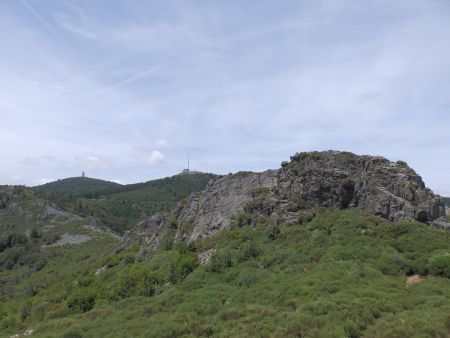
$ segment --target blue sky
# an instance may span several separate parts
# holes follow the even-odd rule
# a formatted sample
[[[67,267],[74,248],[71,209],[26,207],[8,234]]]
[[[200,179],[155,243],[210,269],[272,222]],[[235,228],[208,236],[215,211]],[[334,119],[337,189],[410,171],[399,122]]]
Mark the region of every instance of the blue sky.
[[[80,175],[83,170],[89,176],[129,183],[172,175],[182,171],[189,153],[193,169],[218,173],[275,168],[297,151],[337,149],[406,160],[436,192],[450,195],[450,62],[450,4],[448,0],[346,1],[216,1],[4,0],[0,2],[0,125],[1,158],[0,183],[33,185],[54,179]]]

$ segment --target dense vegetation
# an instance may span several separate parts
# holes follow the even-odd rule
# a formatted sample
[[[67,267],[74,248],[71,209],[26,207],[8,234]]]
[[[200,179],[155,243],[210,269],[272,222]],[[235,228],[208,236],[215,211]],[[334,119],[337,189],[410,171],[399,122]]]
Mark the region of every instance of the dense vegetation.
[[[318,210],[301,224],[289,227],[272,225],[265,223],[251,227],[239,222],[231,229],[190,245],[179,243],[168,245],[146,258],[140,256],[135,246],[116,254],[112,253],[113,242],[100,239],[75,246],[54,248],[49,251],[49,262],[40,270],[19,280],[13,289],[15,272],[3,272],[0,317],[0,330],[6,335],[34,328],[33,337],[190,337],[194,336],[243,337],[449,337],[450,328],[450,232],[428,228],[423,224],[414,222],[390,223],[354,210]],[[206,265],[201,265],[198,258],[207,252],[214,252]],[[406,276],[420,274],[415,284],[406,285]]]
[[[102,191],[107,190],[120,189],[121,185],[113,182],[97,179],[86,177],[73,177],[59,180],[35,187],[35,189],[39,191],[44,191],[56,195],[88,196],[101,193]]]
[[[187,175],[179,175],[137,184],[120,185],[110,182],[112,186],[104,183],[104,181],[87,178],[76,178],[58,181],[36,188],[42,196],[62,206],[72,212],[82,216],[93,216],[112,229],[120,233],[128,229],[139,221],[156,213],[169,211],[173,206],[193,192],[202,190],[215,175],[199,173]],[[83,182],[79,188],[75,188],[77,182]],[[96,188],[91,189],[91,182]]]
[[[450,198],[449,197],[445,197],[443,198],[445,205],[446,203],[446,206],[450,207]]]

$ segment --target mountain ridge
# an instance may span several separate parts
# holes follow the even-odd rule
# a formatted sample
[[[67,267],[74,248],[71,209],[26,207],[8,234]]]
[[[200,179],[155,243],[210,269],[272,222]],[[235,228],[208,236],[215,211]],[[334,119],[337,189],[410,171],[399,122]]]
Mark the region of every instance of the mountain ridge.
[[[209,183],[204,190],[193,194],[179,204],[167,215],[157,215],[141,222],[136,227],[136,231],[147,249],[155,249],[168,238],[172,237],[177,241],[192,242],[199,238],[210,236],[235,224],[251,224],[262,218],[268,223],[285,224],[297,224],[312,216],[314,209],[322,207],[339,209],[356,208],[390,221],[415,220],[440,227],[448,227],[443,199],[426,187],[420,176],[403,161],[392,162],[382,156],[356,155],[351,152],[332,151],[298,153],[291,157],[289,162],[283,162],[280,168],[259,173],[243,172],[218,177]]]
[[[185,198],[192,192],[203,189],[210,180],[217,175],[206,173],[192,173],[162,178],[145,182],[126,185],[121,185],[111,182],[95,179],[81,177],[62,180],[39,187],[32,188],[44,198],[50,200],[70,211],[85,217],[90,216],[119,233],[129,229],[139,221],[159,212],[169,211],[176,203]]]
[[[120,187],[121,185],[117,183],[105,180],[95,178],[85,177],[69,177],[67,178],[61,179],[38,186],[32,187],[32,189],[39,191],[61,195],[83,195],[91,193],[98,193],[104,190]]]
[[[279,169],[259,173],[243,172],[216,177],[207,184],[205,175],[198,183],[206,185],[182,200],[169,212],[157,215],[140,222],[121,238],[100,227],[92,217],[81,218],[46,200],[35,190],[23,187],[0,187],[0,336],[69,337],[108,337],[112,336],[161,337],[209,336],[222,337],[240,336],[345,337],[447,337],[449,332],[450,232],[435,223],[442,218],[442,199],[427,189],[419,176],[403,162],[394,163],[380,157],[360,156],[343,152],[297,153]],[[199,178],[193,175],[176,177],[160,181],[153,197],[165,199],[160,193]],[[126,201],[132,199],[134,191],[128,191],[122,196]],[[89,198],[74,199],[83,205]],[[93,202],[109,201],[104,197]]]

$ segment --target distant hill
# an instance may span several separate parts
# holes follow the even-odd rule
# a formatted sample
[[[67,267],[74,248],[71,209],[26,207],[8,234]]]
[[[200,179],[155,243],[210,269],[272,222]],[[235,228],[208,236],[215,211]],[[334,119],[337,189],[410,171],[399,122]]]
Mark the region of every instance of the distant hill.
[[[278,169],[258,173],[242,172],[219,177],[206,184],[214,175],[192,173],[136,184],[89,191],[82,194],[49,192],[25,187],[0,187],[0,337],[12,337],[150,337],[450,337],[450,230],[450,226],[443,218],[443,201],[429,190],[419,176],[403,162],[391,162],[381,157],[361,156],[345,152],[328,151],[295,154]],[[142,215],[162,211],[197,189],[168,213],[148,218],[131,227]],[[103,229],[96,218],[119,231],[130,229],[120,238]],[[45,194],[60,203],[46,201]],[[59,207],[62,202],[67,210]]]
[[[443,197],[444,202],[446,206],[450,207],[450,197]]]
[[[202,190],[212,178],[217,176],[213,174],[201,173],[191,173],[193,174],[178,175],[136,184],[122,185],[111,182],[88,178],[69,178],[34,188],[44,197],[74,213],[83,216],[91,216],[97,218],[103,223],[119,233],[123,232],[139,221],[156,213],[169,211],[175,204],[188,196],[193,192]]]
[[[164,243],[164,234],[170,235],[175,234],[175,239],[192,241],[209,236],[223,229],[258,222],[263,218],[268,222],[294,225],[310,217],[311,210],[318,207],[343,209],[356,208],[390,221],[415,220],[445,228],[450,227],[445,218],[444,202],[427,187],[418,174],[403,161],[393,162],[379,156],[358,155],[347,152],[332,151],[306,152],[294,154],[289,162],[283,162],[281,168],[257,173],[243,172],[219,177],[200,194],[191,196],[165,220],[153,217],[140,223],[145,239],[140,241],[148,246],[150,252]]]
[[[98,193],[103,190],[117,188],[121,186],[121,185],[113,182],[97,179],[85,177],[72,177],[60,180],[59,180],[35,187],[34,189],[47,192],[59,195],[73,195],[82,196],[94,193]]]
[[[49,260],[47,246],[56,245],[65,243],[69,244],[87,241],[95,237],[97,240],[111,237],[109,232],[98,229],[93,230],[86,226],[87,221],[80,217],[64,210],[57,205],[42,198],[36,190],[22,186],[0,186],[0,277],[6,270],[21,269],[26,265],[32,273],[41,270]],[[8,282],[3,278],[1,283]]]

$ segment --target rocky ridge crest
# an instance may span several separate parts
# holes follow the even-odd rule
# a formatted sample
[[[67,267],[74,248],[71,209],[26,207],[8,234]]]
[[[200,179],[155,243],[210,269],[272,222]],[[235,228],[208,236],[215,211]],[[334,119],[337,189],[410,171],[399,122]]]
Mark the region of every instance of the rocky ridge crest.
[[[137,234],[145,248],[152,249],[160,245],[164,239],[169,237],[179,241],[191,242],[199,238],[210,236],[223,229],[230,227],[233,223],[238,225],[251,224],[259,217],[277,224],[298,224],[308,220],[310,211],[317,207],[344,208],[357,208],[390,221],[415,220],[445,228],[449,226],[446,220],[445,206],[442,198],[427,188],[419,175],[404,162],[392,162],[385,158],[377,156],[357,155],[349,152],[331,151],[298,153],[291,157],[289,162],[283,162],[279,170],[268,170],[262,173],[242,172],[219,177],[211,181],[203,191],[191,195],[175,207],[170,214],[154,216],[139,223],[136,228]]]

